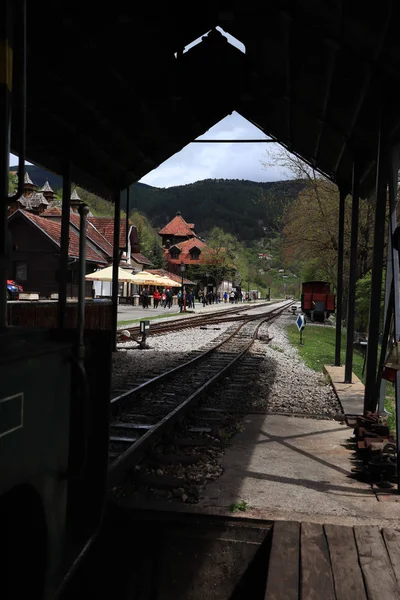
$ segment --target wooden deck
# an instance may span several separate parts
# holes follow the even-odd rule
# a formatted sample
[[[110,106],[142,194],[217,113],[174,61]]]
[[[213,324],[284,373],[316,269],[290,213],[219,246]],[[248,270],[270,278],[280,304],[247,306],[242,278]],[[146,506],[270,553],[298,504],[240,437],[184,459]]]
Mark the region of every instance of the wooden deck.
[[[394,600],[400,598],[400,531],[389,529],[380,529],[375,526],[344,526],[278,521],[274,523],[265,600],[376,600]]]

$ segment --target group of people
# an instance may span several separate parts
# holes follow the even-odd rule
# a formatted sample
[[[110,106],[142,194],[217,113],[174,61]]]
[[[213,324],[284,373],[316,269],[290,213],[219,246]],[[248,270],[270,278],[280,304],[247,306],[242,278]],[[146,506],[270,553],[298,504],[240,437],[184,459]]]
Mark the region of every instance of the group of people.
[[[160,306],[165,309],[170,309],[173,304],[173,293],[171,288],[164,288],[161,293],[158,288],[152,293],[154,309],[156,309]],[[148,286],[143,287],[140,295],[143,309],[151,307],[151,297]],[[188,290],[186,294],[186,308],[195,308],[195,298],[192,290]],[[182,312],[184,305],[184,299],[180,290],[177,295],[178,302],[181,312]]]
[[[161,293],[157,288],[152,294],[154,307],[156,310],[161,304],[161,307],[171,309],[173,302],[173,293],[171,288],[164,288]],[[223,302],[232,304],[240,302],[255,300],[257,299],[256,293],[249,294],[239,290],[232,290],[228,293],[226,290],[222,296]],[[182,292],[180,289],[177,295],[178,305],[182,313],[186,302],[186,308],[195,309],[195,293],[190,289],[185,292],[185,297],[182,296]],[[198,294],[199,301],[205,306],[221,302],[221,293],[210,290],[205,292],[200,290]],[[141,299],[143,308],[147,308],[151,307],[151,299],[148,287],[143,287],[141,294]]]

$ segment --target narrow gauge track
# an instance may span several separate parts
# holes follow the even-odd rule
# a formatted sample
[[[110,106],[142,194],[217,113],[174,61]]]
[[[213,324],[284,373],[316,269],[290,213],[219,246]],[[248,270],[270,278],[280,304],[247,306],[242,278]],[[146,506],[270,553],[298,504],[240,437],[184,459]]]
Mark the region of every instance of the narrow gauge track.
[[[109,453],[110,462],[108,479],[110,488],[118,484],[127,470],[137,464],[143,457],[147,449],[155,443],[165,431],[169,429],[190,410],[207,390],[240,360],[256,339],[261,325],[276,318],[294,302],[290,301],[261,315],[247,315],[245,319],[227,339],[185,363],[145,382],[131,390],[115,398],[111,402],[110,446]]]
[[[241,313],[266,306],[274,305],[270,303],[259,303],[245,306],[241,305],[231,309],[227,309],[220,313],[207,313],[179,319],[175,319],[166,323],[153,323],[147,335],[158,335],[205,324],[210,325],[244,319]],[[129,331],[132,336],[140,336],[140,328],[136,326],[134,327],[125,327],[117,332],[119,339],[123,330]]]

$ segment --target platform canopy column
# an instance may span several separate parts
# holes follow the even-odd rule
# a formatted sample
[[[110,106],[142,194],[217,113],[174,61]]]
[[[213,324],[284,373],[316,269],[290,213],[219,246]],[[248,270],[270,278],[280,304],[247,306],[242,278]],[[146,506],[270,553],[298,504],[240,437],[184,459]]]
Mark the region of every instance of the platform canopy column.
[[[344,228],[345,206],[345,201],[347,194],[344,188],[340,187],[339,189],[340,195],[338,233],[338,248],[337,271],[337,290],[336,313],[336,331],[335,354],[335,366],[341,366],[341,341],[342,319],[343,289],[343,269],[344,247]]]
[[[10,248],[10,244],[7,235],[8,176],[9,164],[10,139],[11,100],[12,82],[13,54],[11,43],[12,26],[10,1],[0,2],[0,331],[6,328],[7,320],[7,292],[6,283]]]
[[[352,383],[353,352],[354,343],[354,326],[355,298],[357,275],[357,254],[358,234],[359,212],[359,183],[360,173],[359,164],[355,161],[353,165],[352,194],[352,207],[351,230],[350,257],[348,296],[347,323],[347,336],[346,347],[345,370],[345,383]]]
[[[385,230],[386,202],[388,178],[388,158],[382,146],[382,126],[380,126],[377,159],[377,169],[376,186],[373,259],[371,279],[371,288],[366,365],[364,412],[370,411],[375,412],[378,398],[377,379],[377,371],[378,349],[380,322],[380,313],[382,278]]]
[[[391,322],[391,311],[395,306],[398,310],[400,306],[399,289],[399,260],[398,249],[393,243],[393,235],[397,226],[397,210],[396,206],[397,202],[398,176],[400,165],[400,146],[396,146],[390,153],[389,172],[389,211],[387,245],[386,279],[385,288],[384,321],[386,327]],[[381,378],[383,367],[386,357],[386,349],[388,340],[384,338],[382,342],[381,350],[380,365],[378,372],[378,384],[379,389],[378,408],[379,414],[384,414],[385,410],[384,406],[386,393],[386,380]],[[395,316],[395,339],[400,341],[400,321],[396,311]],[[391,293],[395,296],[391,298]]]
[[[120,258],[120,251],[119,247],[120,243],[120,190],[117,190],[114,194],[114,226],[113,249],[113,261],[112,284],[112,340],[113,350],[116,351],[117,325],[118,303],[118,273]]]
[[[63,174],[62,201],[61,232],[60,251],[60,266],[59,271],[60,275],[59,282],[59,288],[58,325],[61,329],[65,327],[67,296],[68,263],[69,249],[69,237],[70,215],[71,182],[70,165],[69,161],[64,165]]]

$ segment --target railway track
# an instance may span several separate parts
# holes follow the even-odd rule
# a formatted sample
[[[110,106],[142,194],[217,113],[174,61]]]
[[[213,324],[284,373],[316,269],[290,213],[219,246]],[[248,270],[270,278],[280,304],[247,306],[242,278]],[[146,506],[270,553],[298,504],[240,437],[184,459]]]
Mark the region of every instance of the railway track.
[[[166,323],[153,323],[147,335],[160,335],[174,331],[203,325],[211,325],[233,321],[238,321],[243,319],[243,313],[252,310],[258,309],[262,307],[271,306],[272,303],[262,303],[241,305],[231,309],[226,309],[222,313],[207,313],[179,319],[175,319]],[[139,336],[141,331],[138,325],[134,327],[125,327],[117,332],[118,341],[121,341],[122,336],[121,331],[129,331],[132,337]]]
[[[111,406],[109,483],[110,487],[116,486],[122,479],[127,470],[138,464],[150,447],[154,446],[161,436],[188,412],[192,410],[204,394],[244,356],[255,340],[261,325],[276,318],[293,303],[291,301],[282,303],[275,308],[269,305],[270,310],[262,314],[241,316],[242,322],[224,339],[212,348],[203,352],[186,362],[168,371],[142,383],[112,399]]]

